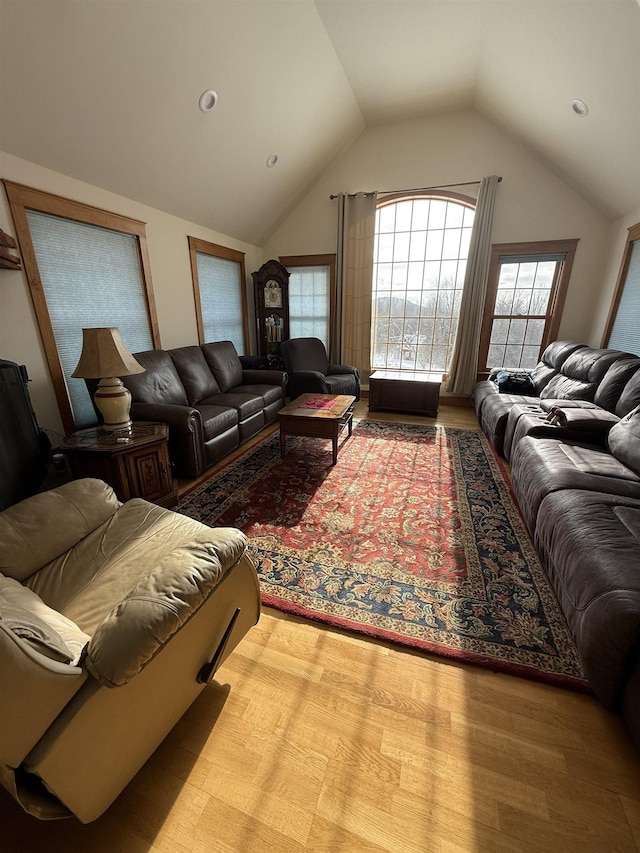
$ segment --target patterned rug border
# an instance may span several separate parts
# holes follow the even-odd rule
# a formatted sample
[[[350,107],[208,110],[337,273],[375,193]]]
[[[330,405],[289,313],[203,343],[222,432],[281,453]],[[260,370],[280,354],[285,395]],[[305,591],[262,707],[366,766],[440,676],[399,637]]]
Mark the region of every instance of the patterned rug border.
[[[330,613],[318,611],[307,605],[297,603],[261,590],[261,597],[263,605],[308,621],[351,632],[356,636],[365,636],[391,644],[397,650],[407,649],[426,653],[436,658],[475,665],[495,672],[518,676],[534,681],[586,693],[592,692],[586,679],[566,673],[557,673],[514,661],[501,659],[463,648],[457,648],[409,636]],[[508,492],[515,510],[528,537],[520,509],[515,498],[504,461],[499,457],[482,432],[474,430],[436,425],[408,424],[373,420],[365,417],[353,421],[354,433],[359,426],[375,424],[381,427],[401,427],[416,432],[441,431],[445,434],[458,434],[473,433],[480,439],[488,461],[493,466],[499,477],[497,484]],[[256,452],[277,437],[278,427],[274,425],[250,446],[239,451],[214,471],[192,485],[181,494],[177,509],[180,513],[183,504],[197,496],[199,492],[206,491],[214,480],[235,465],[241,464],[247,457]],[[529,537],[529,548],[536,554]],[[556,606],[561,613],[560,607],[556,600]],[[549,583],[551,595],[555,596]]]

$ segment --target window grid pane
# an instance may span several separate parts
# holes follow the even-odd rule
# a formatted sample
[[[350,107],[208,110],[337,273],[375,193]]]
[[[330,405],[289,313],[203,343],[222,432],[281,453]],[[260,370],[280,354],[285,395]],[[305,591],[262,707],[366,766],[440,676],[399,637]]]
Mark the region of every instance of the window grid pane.
[[[289,319],[290,337],[318,337],[323,343],[328,351],[329,345],[330,269],[328,265],[306,266],[288,267],[290,273],[289,284]]]
[[[373,369],[394,369],[447,371],[453,350],[474,211],[465,205],[447,199],[422,198],[402,201],[379,207],[376,216],[376,237],[374,245],[374,256],[371,359]]]
[[[500,267],[486,367],[501,366],[513,368],[534,367],[538,360],[544,333],[550,298],[557,267],[564,258],[562,254],[544,255],[500,258]]]
[[[96,415],[84,380],[71,378],[82,352],[82,328],[117,326],[130,352],[144,351],[153,347],[147,306],[139,260],[138,238],[132,235],[27,209],[26,214],[49,314],[76,427],[80,428],[96,424]]]
[[[205,342],[228,340],[233,342],[239,355],[244,355],[244,340],[241,265],[235,261],[196,251],[198,281]]]

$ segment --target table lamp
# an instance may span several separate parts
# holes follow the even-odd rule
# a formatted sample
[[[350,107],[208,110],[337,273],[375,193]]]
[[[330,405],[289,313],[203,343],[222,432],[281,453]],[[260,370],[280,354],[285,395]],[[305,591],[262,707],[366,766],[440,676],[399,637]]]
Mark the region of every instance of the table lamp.
[[[76,368],[72,375],[75,378],[100,379],[94,398],[95,406],[102,415],[104,429],[112,431],[130,429],[132,425],[130,417],[131,394],[118,377],[144,372],[144,368],[137,362],[126,346],[117,327],[83,328],[83,344],[80,359]]]

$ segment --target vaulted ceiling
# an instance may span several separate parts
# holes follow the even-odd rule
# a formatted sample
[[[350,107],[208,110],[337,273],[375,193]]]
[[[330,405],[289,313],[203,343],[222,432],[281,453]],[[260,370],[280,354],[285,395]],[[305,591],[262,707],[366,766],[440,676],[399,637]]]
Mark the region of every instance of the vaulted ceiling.
[[[337,155],[369,125],[461,108],[474,108],[522,141],[559,176],[612,220],[640,207],[640,0],[122,0],[0,0],[0,150],[260,246],[285,214]],[[216,90],[219,102],[210,113],[198,110],[198,96],[208,88]],[[580,118],[571,108],[576,98],[586,102],[590,114]],[[275,168],[266,167],[271,154],[279,156]]]

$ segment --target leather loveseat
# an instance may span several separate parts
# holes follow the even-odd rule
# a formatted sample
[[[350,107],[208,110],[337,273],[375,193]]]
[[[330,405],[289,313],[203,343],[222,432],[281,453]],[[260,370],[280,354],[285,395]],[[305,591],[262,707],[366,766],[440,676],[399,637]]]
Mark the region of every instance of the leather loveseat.
[[[169,449],[176,476],[188,478],[196,477],[277,419],[277,411],[285,405],[286,373],[277,370],[245,369],[231,340],[195,346],[188,346],[167,350],[153,350],[135,353],[135,358],[145,369],[144,373],[122,377],[132,396],[131,417],[136,420],[165,422],[169,427]]]
[[[28,498],[0,513],[0,667],[3,675],[0,696],[0,782],[30,814],[44,819],[74,815],[84,823],[94,820],[109,806],[208,683],[217,668],[260,617],[260,594],[255,568],[246,553],[246,536],[235,528],[212,528],[137,498],[121,505],[110,487],[99,480],[84,478]]]

